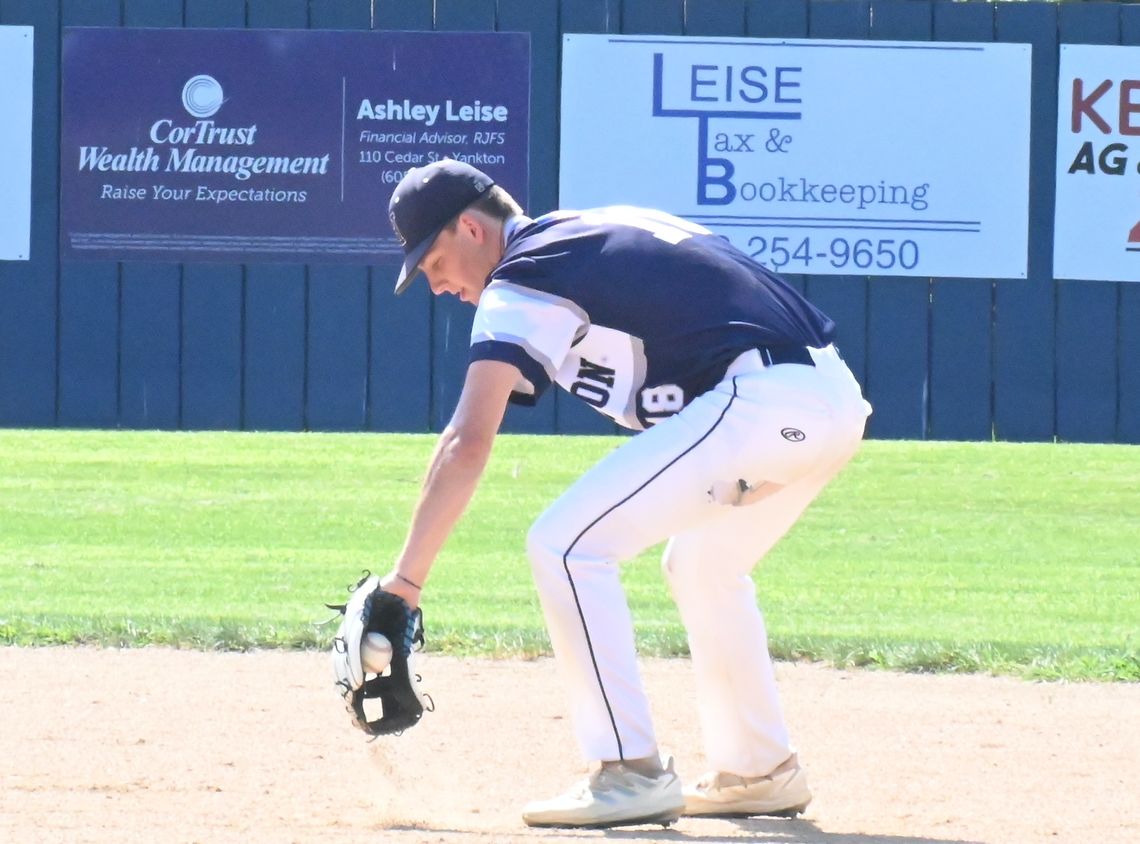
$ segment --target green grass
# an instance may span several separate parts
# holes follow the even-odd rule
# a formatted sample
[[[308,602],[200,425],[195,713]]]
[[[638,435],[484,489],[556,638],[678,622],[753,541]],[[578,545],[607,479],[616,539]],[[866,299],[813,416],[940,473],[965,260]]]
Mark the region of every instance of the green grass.
[[[317,647],[331,635],[322,601],[339,601],[362,569],[386,570],[400,546],[434,437],[414,435],[0,431],[0,643],[165,644],[197,648]],[[1098,445],[872,442],[855,459],[755,573],[775,656],[916,671],[980,671],[1050,679],[1140,680],[1140,447]],[[434,570],[424,607],[430,648],[438,651],[503,655],[546,654],[548,645],[522,547],[529,522],[594,460],[621,444],[621,438],[501,436],[480,492]],[[643,653],[685,654],[684,634],[657,567],[657,548],[623,569]]]

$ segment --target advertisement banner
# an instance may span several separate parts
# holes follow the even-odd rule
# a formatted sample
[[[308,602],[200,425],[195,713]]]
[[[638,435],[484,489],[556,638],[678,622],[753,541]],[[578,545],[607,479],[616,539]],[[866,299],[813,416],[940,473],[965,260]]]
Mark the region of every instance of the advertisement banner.
[[[1140,281],[1140,46],[1060,45],[1054,252],[1054,278],[1114,281]]]
[[[562,78],[560,205],[563,209],[626,203],[660,208],[707,227],[769,267],[786,273],[1025,278],[1027,259],[1031,46],[926,42],[790,40],[593,35],[565,35]]]
[[[444,156],[467,161],[482,169],[523,202],[527,199],[529,124],[529,36],[524,33],[470,33],[88,28],[68,28],[64,32],[61,163],[62,206],[61,255],[67,259],[263,262],[373,262],[402,253],[389,225],[387,205],[392,189],[407,170]]]
[[[4,162],[0,169],[0,260],[29,260],[30,247],[31,179],[33,97],[33,28],[24,26],[0,26],[0,108],[0,161]]]

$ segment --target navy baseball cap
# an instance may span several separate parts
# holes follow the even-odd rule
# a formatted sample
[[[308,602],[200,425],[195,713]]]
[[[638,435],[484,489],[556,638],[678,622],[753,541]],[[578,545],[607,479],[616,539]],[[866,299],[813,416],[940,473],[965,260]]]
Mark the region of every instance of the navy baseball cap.
[[[396,237],[403,247],[405,258],[393,292],[398,295],[403,292],[418,274],[419,264],[445,226],[462,211],[482,196],[495,182],[485,173],[466,163],[450,159],[443,159],[408,171],[394,190],[389,203],[389,218]]]

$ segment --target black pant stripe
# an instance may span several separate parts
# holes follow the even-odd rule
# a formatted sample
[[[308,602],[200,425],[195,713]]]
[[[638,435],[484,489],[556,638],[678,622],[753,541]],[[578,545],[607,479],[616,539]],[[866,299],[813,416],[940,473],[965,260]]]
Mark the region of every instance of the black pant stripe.
[[[734,376],[732,394],[724,408],[709,429],[682,452],[673,458],[637,488],[622,499],[608,508],[587,525],[574,539],[567,548],[562,557],[563,565],[570,585],[595,674],[614,734],[620,760],[625,760],[622,742],[598,666],[592,642],[572,574],[567,560],[575,546],[588,531],[616,509],[629,501],[663,473],[707,439],[719,425],[737,397],[736,380]]]

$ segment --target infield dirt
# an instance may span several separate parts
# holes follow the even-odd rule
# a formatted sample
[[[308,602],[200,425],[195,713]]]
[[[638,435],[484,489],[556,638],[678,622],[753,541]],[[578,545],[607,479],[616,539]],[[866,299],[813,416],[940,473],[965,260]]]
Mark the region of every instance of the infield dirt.
[[[908,675],[782,663],[778,667],[784,705],[816,798],[801,819],[682,820],[669,829],[636,826],[613,831],[528,830],[518,817],[525,801],[559,793],[582,775],[553,662],[464,660],[427,654],[420,667],[438,709],[405,735],[368,742],[350,723],[334,690],[326,654],[307,652],[210,653],[161,649],[5,648],[0,650],[0,773],[0,842],[204,842],[482,842],[623,840],[657,842],[760,840],[785,844],[922,844],[1068,842],[1087,844],[1140,841],[1140,685],[1036,684],[1009,678]],[[703,771],[687,660],[646,660],[644,666],[663,750],[676,756],[679,773],[693,779]]]

